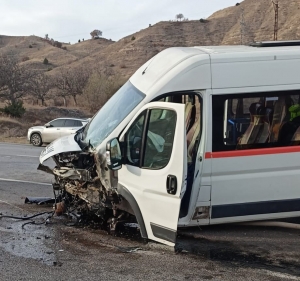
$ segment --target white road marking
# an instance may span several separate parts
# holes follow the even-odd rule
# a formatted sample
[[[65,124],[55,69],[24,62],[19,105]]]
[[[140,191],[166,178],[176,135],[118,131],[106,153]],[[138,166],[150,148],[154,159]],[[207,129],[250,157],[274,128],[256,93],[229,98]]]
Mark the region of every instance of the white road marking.
[[[39,156],[23,155],[13,155],[11,156],[24,157],[28,157],[39,158]]]
[[[49,183],[45,183],[39,182],[30,181],[18,180],[10,179],[0,178],[0,181],[13,182],[28,183],[40,185],[47,185],[51,186],[53,184]]]
[[[39,158],[39,156],[24,155],[0,155],[0,156],[5,157],[26,157]]]

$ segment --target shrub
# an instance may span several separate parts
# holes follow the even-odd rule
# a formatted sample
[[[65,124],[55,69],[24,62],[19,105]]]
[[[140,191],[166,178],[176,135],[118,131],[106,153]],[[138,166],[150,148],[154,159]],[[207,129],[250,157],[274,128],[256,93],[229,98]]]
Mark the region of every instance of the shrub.
[[[202,18],[200,20],[201,23],[206,23],[208,21]]]
[[[23,105],[23,101],[15,101],[4,107],[3,111],[4,113],[13,117],[22,117],[24,114],[26,110]]]
[[[47,65],[49,62],[47,58],[44,58],[43,64]]]
[[[32,48],[32,45],[30,43],[29,48]]]
[[[65,46],[61,48],[64,50],[67,50],[67,47]]]
[[[241,3],[236,3],[236,5],[234,6],[239,6],[240,4]]]
[[[135,36],[132,36],[131,39],[132,41],[136,39]]]
[[[52,67],[48,67],[47,71],[51,71],[53,68]]]
[[[125,64],[121,64],[120,67],[121,68],[123,69],[127,67],[126,66]]]
[[[29,59],[29,57],[28,56],[24,56],[23,58],[22,56],[22,62],[28,61]]]
[[[59,48],[63,47],[62,46],[62,43],[57,41],[54,41],[53,46]]]

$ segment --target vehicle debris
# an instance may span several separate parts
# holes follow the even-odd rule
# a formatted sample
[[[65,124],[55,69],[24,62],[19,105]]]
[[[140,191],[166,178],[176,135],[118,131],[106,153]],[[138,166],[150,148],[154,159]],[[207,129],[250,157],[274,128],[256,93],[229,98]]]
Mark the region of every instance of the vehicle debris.
[[[29,220],[35,217],[40,216],[46,214],[51,214],[51,216],[52,216],[54,212],[52,211],[48,212],[50,211],[46,211],[46,212],[37,213],[37,214],[30,216],[26,216],[22,217],[9,215],[2,215],[4,214],[0,213],[0,219],[3,218],[9,218],[21,220]]]
[[[103,155],[81,150],[78,145],[78,151],[60,153],[56,154],[56,147],[59,146],[61,151],[61,145],[68,143],[74,147],[74,136],[68,136],[57,140],[50,144],[54,148],[50,150],[46,147],[40,158],[48,159],[51,155],[56,165],[53,169],[40,163],[37,169],[54,175],[55,181],[52,185],[55,196],[55,203],[54,207],[55,215],[69,214],[75,218],[78,223],[92,223],[100,228],[108,231],[109,233],[114,234],[119,223],[136,223],[134,213],[129,205],[117,192],[117,180],[111,173],[106,166],[106,160]]]
[[[124,253],[131,253],[136,252],[144,249],[141,248],[139,247],[118,247],[116,246],[117,249]]]
[[[32,204],[36,203],[38,205],[48,204],[52,204],[55,203],[55,198],[45,197],[27,197],[26,196],[24,204],[25,203],[26,204]]]

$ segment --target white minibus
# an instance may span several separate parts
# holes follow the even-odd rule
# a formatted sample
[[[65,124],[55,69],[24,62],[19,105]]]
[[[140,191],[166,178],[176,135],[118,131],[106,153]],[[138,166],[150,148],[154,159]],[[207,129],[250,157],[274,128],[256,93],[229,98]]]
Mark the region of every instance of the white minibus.
[[[184,47],[169,48],[159,53],[139,68],[118,92],[99,110],[88,124],[74,135],[61,138],[48,145],[41,154],[39,169],[53,173],[55,177],[54,189],[64,206],[74,206],[82,212],[91,212],[113,231],[120,222],[137,220],[142,237],[174,246],[178,227],[276,219],[300,216],[300,41],[255,42],[250,46]],[[43,165],[44,161],[52,156],[56,165],[53,169]]]

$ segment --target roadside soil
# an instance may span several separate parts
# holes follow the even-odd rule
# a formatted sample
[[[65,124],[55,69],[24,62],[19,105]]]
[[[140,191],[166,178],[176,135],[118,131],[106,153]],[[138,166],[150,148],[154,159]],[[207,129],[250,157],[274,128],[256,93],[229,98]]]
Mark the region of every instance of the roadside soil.
[[[8,117],[4,114],[0,115],[0,142],[16,143],[25,144],[29,144],[26,137],[28,128],[35,126],[43,125],[48,122],[56,118],[63,117],[86,118],[91,117],[88,113],[82,110],[75,108],[49,107],[26,107],[26,112],[22,118],[16,118]]]
[[[26,137],[8,137],[0,136],[0,142],[14,143],[19,144],[28,144],[28,142]]]

